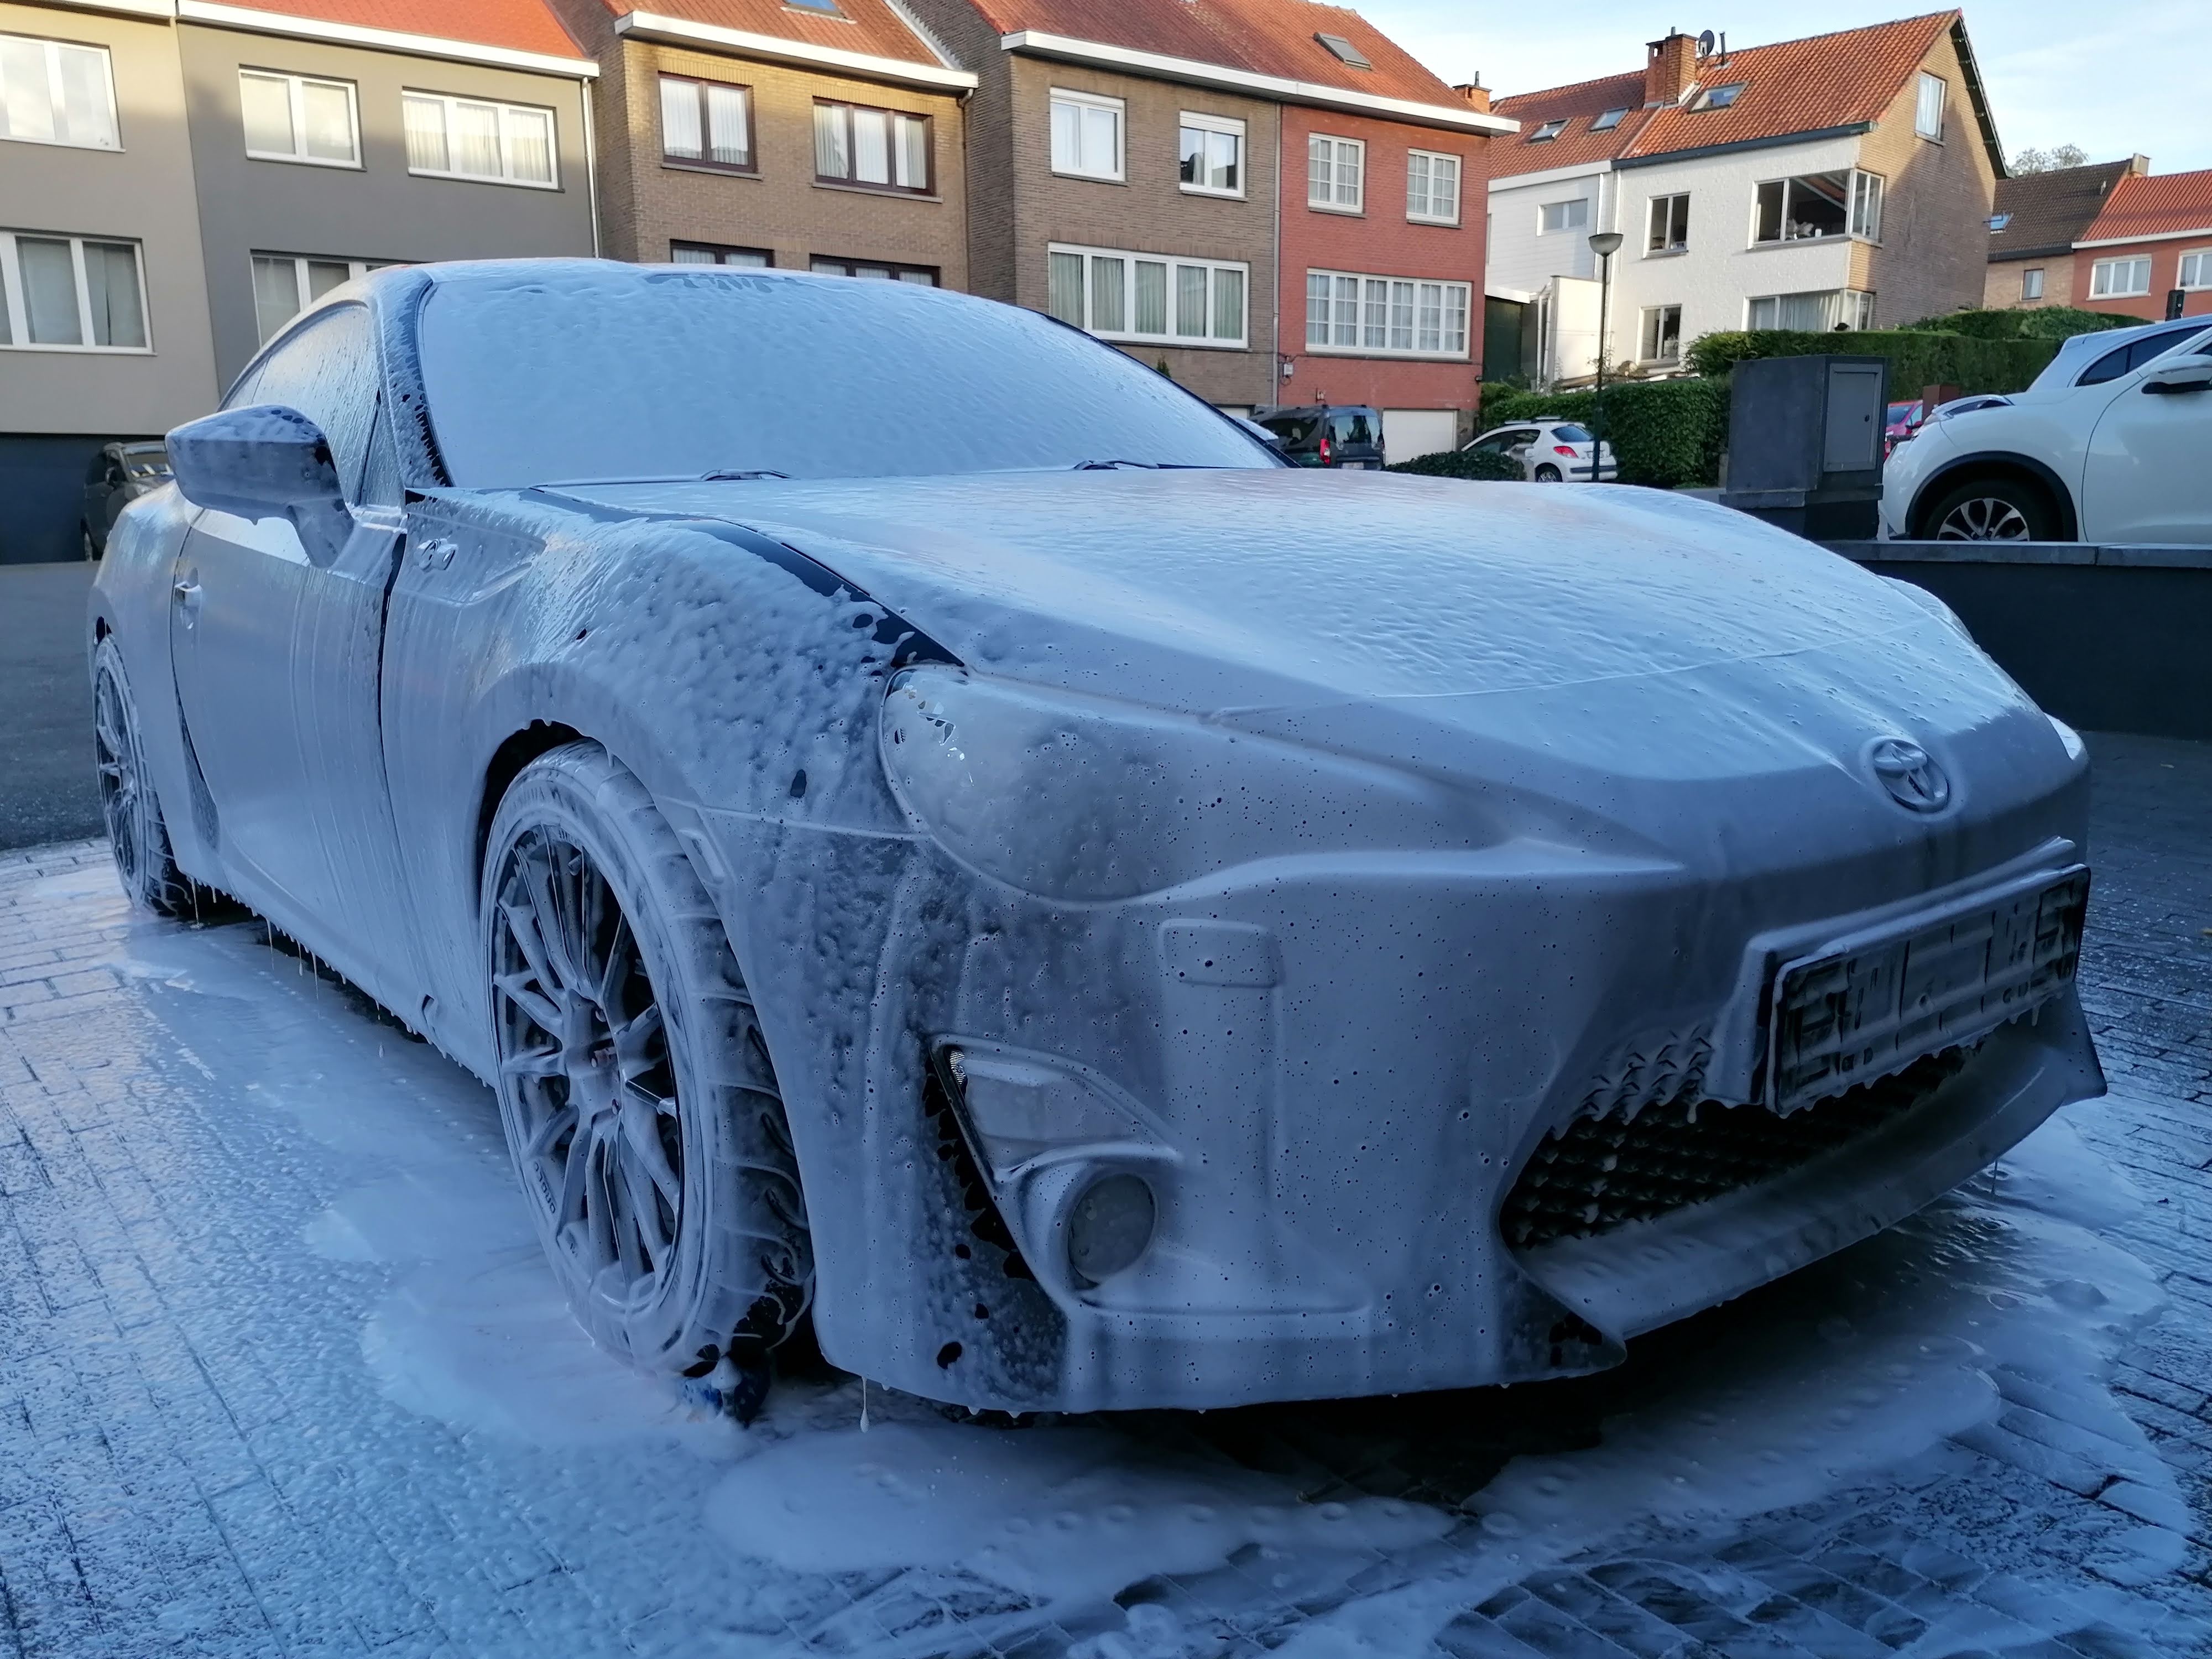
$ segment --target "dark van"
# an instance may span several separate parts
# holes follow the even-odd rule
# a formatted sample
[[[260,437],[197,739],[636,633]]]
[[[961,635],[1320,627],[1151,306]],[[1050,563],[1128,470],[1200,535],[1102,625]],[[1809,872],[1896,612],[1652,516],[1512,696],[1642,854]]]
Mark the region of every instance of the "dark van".
[[[1381,414],[1372,407],[1355,405],[1323,406],[1263,408],[1255,411],[1254,420],[1276,435],[1282,454],[1297,465],[1378,470],[1385,465]]]

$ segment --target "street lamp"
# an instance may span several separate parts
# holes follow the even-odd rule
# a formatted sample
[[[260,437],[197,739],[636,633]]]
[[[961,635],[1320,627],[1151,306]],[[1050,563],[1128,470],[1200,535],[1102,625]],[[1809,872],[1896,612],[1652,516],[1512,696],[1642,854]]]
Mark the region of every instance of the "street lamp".
[[[1602,417],[1602,402],[1605,386],[1605,352],[1607,348],[1609,307],[1610,260],[1624,243],[1623,234],[1616,231],[1602,231],[1589,235],[1589,244],[1601,264],[1601,312],[1596,357],[1596,380],[1593,411],[1592,457],[1589,467],[1592,483],[1601,480],[1601,459],[1605,430]]]

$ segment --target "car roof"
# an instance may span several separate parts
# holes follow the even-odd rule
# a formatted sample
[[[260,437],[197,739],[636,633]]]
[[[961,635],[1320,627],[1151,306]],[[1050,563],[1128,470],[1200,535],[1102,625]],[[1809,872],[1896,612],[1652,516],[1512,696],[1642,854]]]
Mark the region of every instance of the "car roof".
[[[2073,336],[2062,342],[2056,356],[2033,383],[2037,386],[2055,386],[2067,380],[2092,357],[2101,356],[2107,350],[2140,338],[2168,332],[2179,334],[2212,326],[2212,314],[2181,319],[2164,319],[2136,325]]]

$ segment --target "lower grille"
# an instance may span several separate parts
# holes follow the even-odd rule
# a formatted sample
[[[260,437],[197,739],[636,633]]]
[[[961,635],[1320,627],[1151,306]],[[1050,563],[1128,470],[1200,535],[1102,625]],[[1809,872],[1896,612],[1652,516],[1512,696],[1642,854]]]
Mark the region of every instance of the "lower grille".
[[[1526,1251],[1559,1239],[1595,1235],[1768,1181],[1886,1125],[1918,1104],[1966,1064],[1969,1050],[1957,1047],[1922,1059],[1899,1073],[1784,1115],[1759,1105],[1727,1105],[1686,1093],[1636,1111],[1583,1117],[1547,1136],[1526,1165],[1504,1203],[1499,1224],[1509,1248]]]

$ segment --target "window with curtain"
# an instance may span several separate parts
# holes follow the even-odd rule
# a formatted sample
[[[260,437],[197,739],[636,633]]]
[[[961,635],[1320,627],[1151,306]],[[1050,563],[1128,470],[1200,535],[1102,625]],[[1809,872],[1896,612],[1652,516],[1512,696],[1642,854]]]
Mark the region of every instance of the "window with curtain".
[[[1241,198],[1244,193],[1243,160],[1245,129],[1243,121],[1184,111],[1180,117],[1180,185],[1185,192]]]
[[[1049,250],[1048,310],[1060,319],[1107,339],[1240,348],[1246,343],[1249,270],[1243,264],[1122,250],[1054,246]]]
[[[815,274],[879,280],[892,280],[923,286],[938,286],[939,276],[937,269],[887,262],[816,256],[811,261],[811,270]]]
[[[1455,225],[1459,222],[1461,158],[1455,155],[1415,150],[1408,152],[1407,173],[1407,217],[1419,222]]]
[[[1312,134],[1309,137],[1309,207],[1340,211],[1360,211],[1364,206],[1364,142]]]
[[[32,233],[0,232],[0,347],[143,351],[150,346],[139,246],[132,242]]]
[[[716,264],[737,267],[763,268],[773,267],[773,254],[767,250],[697,242],[672,241],[669,260],[677,264]]]
[[[2212,289],[2212,248],[2184,253],[2179,262],[2176,287],[2191,291]],[[2040,297],[2039,283],[2038,292],[2036,297]]]
[[[1124,100],[1054,88],[1049,95],[1051,165],[1054,172],[1117,181],[1124,177],[1123,137]]]
[[[933,187],[932,124],[929,117],[884,108],[820,100],[814,105],[817,181],[921,194],[929,194]]]
[[[301,311],[347,281],[398,262],[256,252],[251,258],[258,341],[265,343]]]
[[[1747,303],[1747,326],[1755,330],[1830,331],[1837,329],[1862,330],[1871,327],[1875,298],[1873,293],[1852,290],[1827,290],[1754,297]]]
[[[1308,274],[1306,343],[1310,350],[1439,357],[1464,357],[1468,354],[1471,284],[1310,270]]]
[[[0,138],[72,147],[117,149],[120,148],[110,58],[106,48],[0,33]]]
[[[663,74],[659,79],[664,161],[720,170],[750,172],[756,170],[751,136],[750,91],[745,87]]]
[[[2150,290],[2150,260],[2146,255],[2097,260],[2093,265],[2091,295],[2094,298],[2145,296]]]
[[[557,188],[554,116],[550,110],[408,90],[403,96],[403,117],[410,173],[540,188]]]
[[[1948,85],[1943,78],[1931,74],[1923,73],[1918,76],[1915,130],[1921,137],[1941,140],[1944,131],[1944,113]]]
[[[359,167],[360,158],[356,89],[351,83],[256,70],[240,70],[240,94],[246,151],[251,158],[330,166]]]

